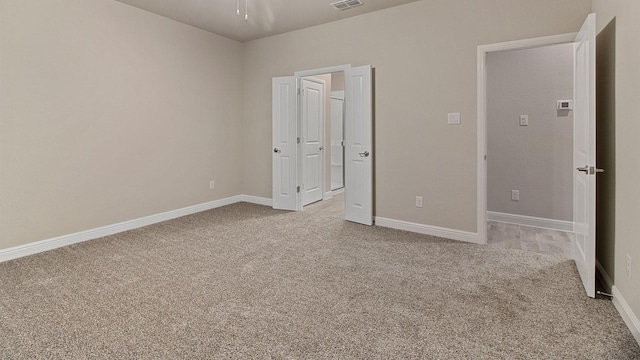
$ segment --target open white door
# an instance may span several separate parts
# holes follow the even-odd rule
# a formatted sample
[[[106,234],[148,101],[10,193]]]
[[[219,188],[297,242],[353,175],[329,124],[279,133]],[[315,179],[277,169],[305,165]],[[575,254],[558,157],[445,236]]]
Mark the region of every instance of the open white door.
[[[590,14],[583,25],[576,38],[574,46],[575,56],[574,79],[574,165],[576,169],[574,175],[574,206],[575,240],[573,252],[575,261],[588,297],[595,297],[595,246],[595,211],[596,173],[600,170],[595,167],[595,130],[595,66],[596,26],[595,14]]]
[[[322,200],[324,191],[324,159],[323,155],[324,151],[325,103],[325,81],[318,79],[302,78],[302,117],[301,121],[302,125],[302,145],[303,169],[302,192],[302,202],[303,206]]]
[[[345,127],[345,219],[351,221],[367,225],[373,225],[373,182],[372,115],[372,82],[371,65],[345,69],[345,104],[346,108]]]
[[[272,156],[273,191],[272,189],[273,209],[297,210],[298,197],[297,184],[297,79],[294,75],[289,77],[272,78],[272,139],[273,145]]]

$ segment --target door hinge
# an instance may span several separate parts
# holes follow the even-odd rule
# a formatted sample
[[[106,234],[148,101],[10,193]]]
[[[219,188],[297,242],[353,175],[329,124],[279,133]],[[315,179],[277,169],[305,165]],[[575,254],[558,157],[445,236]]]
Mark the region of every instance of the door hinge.
[[[297,193],[300,193],[301,187],[299,186],[298,185],[296,189]]]
[[[300,144],[301,140],[301,138],[299,137],[297,137],[297,144]]]
[[[301,90],[299,87],[297,90],[297,94],[300,95],[301,94]]]

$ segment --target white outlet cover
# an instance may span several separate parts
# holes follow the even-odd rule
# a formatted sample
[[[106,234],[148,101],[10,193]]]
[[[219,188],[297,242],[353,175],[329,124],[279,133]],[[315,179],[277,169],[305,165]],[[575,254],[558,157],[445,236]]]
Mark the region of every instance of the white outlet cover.
[[[458,125],[461,123],[460,114],[461,113],[448,113],[448,124],[451,125]]]
[[[573,110],[573,101],[571,100],[558,100],[557,103],[557,110]]]
[[[520,126],[528,126],[529,122],[528,121],[528,115],[520,115],[519,118],[519,122]]]

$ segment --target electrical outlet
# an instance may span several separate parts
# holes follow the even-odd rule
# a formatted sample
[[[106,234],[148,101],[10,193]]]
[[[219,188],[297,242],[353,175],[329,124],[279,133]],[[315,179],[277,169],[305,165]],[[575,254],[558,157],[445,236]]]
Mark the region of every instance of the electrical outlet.
[[[215,181],[213,180],[211,180],[209,186],[209,187],[211,190],[215,188]]]
[[[626,258],[626,272],[629,279],[633,278],[632,277],[632,258],[627,253]]]
[[[416,196],[416,201],[415,199],[416,207],[418,208],[422,208],[423,206],[423,197],[419,196]]]
[[[519,201],[520,197],[520,195],[519,190],[511,190],[511,200],[514,201]]]
[[[519,125],[522,126],[529,126],[528,115],[520,115],[519,120]]]

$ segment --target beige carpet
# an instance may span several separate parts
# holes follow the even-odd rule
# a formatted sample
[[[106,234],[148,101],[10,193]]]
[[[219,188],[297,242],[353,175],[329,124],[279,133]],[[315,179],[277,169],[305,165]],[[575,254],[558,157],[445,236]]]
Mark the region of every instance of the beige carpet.
[[[342,221],[339,201],[318,203],[299,213],[278,212],[267,207],[241,203],[29,257],[0,264],[0,359],[40,359],[130,358],[141,359],[256,358],[410,358],[534,359],[567,358],[640,359],[640,349],[608,299],[586,299],[573,262],[564,259],[521,251],[474,245],[376,227],[367,227]]]

